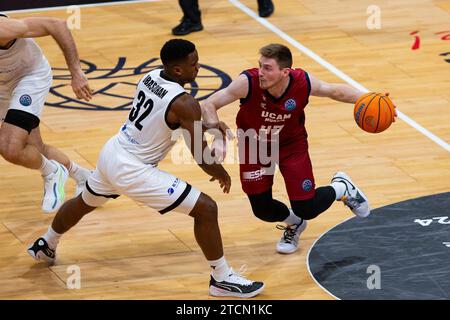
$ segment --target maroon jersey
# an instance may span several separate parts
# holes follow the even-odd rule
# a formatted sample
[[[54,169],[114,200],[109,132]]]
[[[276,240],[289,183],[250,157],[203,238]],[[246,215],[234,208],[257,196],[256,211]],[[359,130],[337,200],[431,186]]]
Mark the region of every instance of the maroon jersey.
[[[246,130],[253,129],[258,133],[266,132],[269,136],[271,132],[279,141],[281,147],[292,143],[306,151],[307,149],[307,133],[305,127],[305,118],[304,109],[308,103],[309,96],[311,88],[310,81],[307,73],[301,69],[291,69],[289,76],[289,85],[281,97],[275,98],[266,90],[261,89],[259,85],[258,72],[257,68],[242,71],[247,76],[249,83],[249,89],[247,97],[241,100],[240,109],[237,115],[236,122],[238,129]]]

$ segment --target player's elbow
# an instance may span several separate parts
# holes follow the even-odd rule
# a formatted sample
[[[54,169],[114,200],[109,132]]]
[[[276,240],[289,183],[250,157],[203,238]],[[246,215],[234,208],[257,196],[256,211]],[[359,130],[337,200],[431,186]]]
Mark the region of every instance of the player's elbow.
[[[62,30],[66,30],[68,29],[66,21],[62,19],[56,18],[48,18],[47,20],[46,18],[45,28],[50,35],[58,32]]]
[[[61,28],[66,29],[68,28],[67,25],[66,21],[62,19],[56,18],[51,18],[52,21],[51,21],[53,25],[57,28]]]

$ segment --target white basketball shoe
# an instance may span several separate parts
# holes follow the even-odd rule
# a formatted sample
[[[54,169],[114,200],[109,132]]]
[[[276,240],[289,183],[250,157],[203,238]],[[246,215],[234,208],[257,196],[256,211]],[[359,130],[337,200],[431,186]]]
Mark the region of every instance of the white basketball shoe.
[[[298,250],[299,238],[301,234],[306,228],[307,224],[307,220],[302,220],[302,224],[297,224],[285,226],[279,225],[275,226],[280,230],[284,230],[283,235],[277,244],[276,249],[278,253],[287,254],[293,253]]]
[[[68,171],[63,165],[58,162],[54,160],[49,160],[57,166],[57,171],[46,176],[43,176],[44,182],[44,196],[42,204],[42,210],[46,213],[52,213],[58,210],[63,203],[65,196],[65,189],[64,191],[65,184],[68,178]]]
[[[332,182],[340,182],[345,184],[346,190],[343,196],[339,201],[343,201],[344,204],[349,207],[356,216],[364,218],[370,215],[370,209],[367,197],[365,195],[353,182],[348,175],[343,172],[336,172],[331,181]]]

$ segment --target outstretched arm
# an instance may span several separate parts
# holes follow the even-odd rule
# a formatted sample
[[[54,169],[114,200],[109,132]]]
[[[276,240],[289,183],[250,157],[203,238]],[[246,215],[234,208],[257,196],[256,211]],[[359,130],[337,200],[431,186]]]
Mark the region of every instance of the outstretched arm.
[[[349,103],[355,103],[360,96],[365,93],[344,84],[328,83],[320,80],[309,74],[310,81],[311,85],[311,96],[327,97],[337,101]]]
[[[209,127],[217,127],[219,123],[219,118],[217,112],[217,110],[241,98],[245,98],[249,90],[248,85],[248,80],[245,75],[241,74],[237,79],[233,80],[229,86],[215,93],[206,99],[200,102],[203,120],[205,121],[205,125]]]
[[[48,36],[52,36],[58,44],[64,54],[65,59],[72,76],[72,88],[78,99],[90,100],[92,96],[92,91],[89,86],[88,82],[81,68],[80,62],[75,42],[65,21],[60,19],[39,17],[34,18],[16,19],[0,18],[0,40],[5,41],[10,41],[19,38],[32,38]]]

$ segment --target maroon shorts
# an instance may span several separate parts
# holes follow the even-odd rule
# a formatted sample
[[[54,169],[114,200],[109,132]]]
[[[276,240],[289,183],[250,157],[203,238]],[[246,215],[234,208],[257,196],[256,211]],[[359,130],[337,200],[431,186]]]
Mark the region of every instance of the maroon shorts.
[[[315,185],[311,161],[307,149],[300,147],[291,146],[287,147],[280,147],[279,156],[279,168],[284,179],[287,192],[290,200],[305,200],[314,197],[315,193]],[[249,195],[262,193],[267,191],[272,187],[274,174],[270,169],[259,164],[250,164],[240,163],[240,177],[243,191]]]

